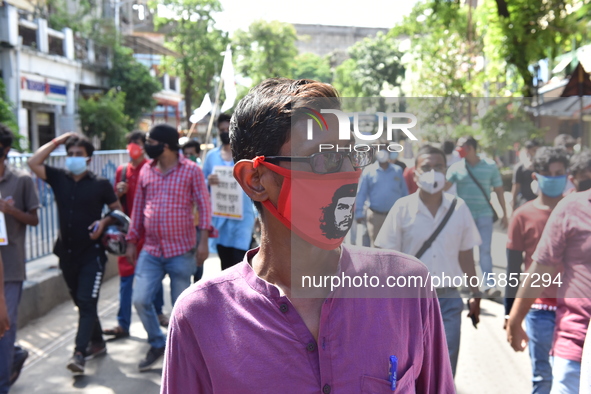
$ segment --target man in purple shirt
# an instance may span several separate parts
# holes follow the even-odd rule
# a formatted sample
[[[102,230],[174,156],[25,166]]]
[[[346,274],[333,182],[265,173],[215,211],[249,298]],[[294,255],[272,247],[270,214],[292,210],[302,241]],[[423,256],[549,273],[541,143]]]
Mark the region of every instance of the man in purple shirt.
[[[345,150],[319,152],[319,143],[338,145],[338,119],[327,114],[323,129],[306,121],[311,113],[320,114],[321,108],[340,109],[337,93],[330,85],[308,80],[268,79],[257,86],[237,105],[230,128],[235,177],[261,213],[262,236],[261,247],[248,252],[242,262],[224,271],[215,278],[193,285],[177,300],[170,323],[161,393],[262,393],[325,393],[390,392],[394,386],[397,392],[446,393],[455,392],[438,301],[433,289],[415,284],[428,279],[428,269],[415,258],[393,251],[341,246],[345,233],[339,228],[331,229],[325,215],[332,203],[337,210],[341,194],[351,199],[349,190],[356,189],[362,167],[372,162],[372,153],[351,153]],[[336,281],[348,277],[357,285],[334,286]],[[313,126],[314,140],[307,140],[307,126]],[[317,286],[317,281],[327,278],[331,281]]]

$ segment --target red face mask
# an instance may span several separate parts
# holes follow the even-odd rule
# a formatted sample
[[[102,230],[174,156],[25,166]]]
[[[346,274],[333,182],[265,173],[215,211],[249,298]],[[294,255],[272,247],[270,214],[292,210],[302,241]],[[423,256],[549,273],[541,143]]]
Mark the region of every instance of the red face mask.
[[[255,169],[259,164],[284,177],[276,208],[269,199],[262,202],[272,215],[300,237],[313,245],[326,250],[333,250],[340,246],[345,236],[353,223],[353,212],[358,183],[362,170],[326,174],[317,174],[309,172],[290,170],[264,161],[264,156],[258,156],[253,160]]]
[[[131,143],[127,145],[127,150],[132,160],[135,160],[139,158],[143,155],[142,147],[140,145],[133,143]]]
[[[466,155],[466,149],[463,147],[457,147],[456,150],[458,153],[460,157],[460,158],[464,158]]]

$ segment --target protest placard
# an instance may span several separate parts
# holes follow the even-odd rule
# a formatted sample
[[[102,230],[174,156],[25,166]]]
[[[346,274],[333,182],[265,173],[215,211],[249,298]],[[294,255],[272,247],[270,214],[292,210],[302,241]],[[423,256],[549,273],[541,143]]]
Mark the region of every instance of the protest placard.
[[[233,176],[233,167],[227,166],[214,166],[213,173],[218,175],[219,183],[211,186],[212,216],[221,217],[237,220],[242,220],[243,216],[243,190]]]

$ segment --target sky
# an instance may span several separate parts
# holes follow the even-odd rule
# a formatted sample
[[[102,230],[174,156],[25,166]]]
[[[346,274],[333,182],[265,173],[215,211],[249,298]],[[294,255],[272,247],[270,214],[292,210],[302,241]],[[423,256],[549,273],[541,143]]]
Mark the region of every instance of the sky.
[[[246,30],[252,22],[259,19],[274,20],[291,23],[373,27],[380,27],[391,28],[405,16],[419,0],[298,0],[294,1],[276,0],[220,0],[223,8],[223,12],[215,16],[217,22],[216,27],[231,33],[237,29]]]

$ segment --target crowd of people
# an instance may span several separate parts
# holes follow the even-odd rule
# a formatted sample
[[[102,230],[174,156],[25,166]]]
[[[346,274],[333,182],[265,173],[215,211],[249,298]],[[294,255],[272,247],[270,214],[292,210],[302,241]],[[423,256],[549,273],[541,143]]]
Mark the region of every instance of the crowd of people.
[[[135,131],[126,136],[130,161],[117,168],[114,185],[88,170],[95,147],[83,136],[69,132],[44,145],[27,161],[31,172],[51,186],[58,206],[60,233],[53,250],[79,316],[74,352],[66,367],[74,373],[84,373],[86,361],[106,354],[105,336],[118,340],[129,336],[133,304],[146,332],[149,350],[137,367],[146,372],[164,355],[162,393],[213,392],[285,392],[380,391],[452,393],[458,361],[462,318],[465,309],[475,328],[478,324],[482,297],[500,300],[504,289],[505,320],[499,324],[514,351],[522,351],[529,345],[533,393],[577,393],[591,371],[581,368],[584,343],[591,314],[591,269],[591,151],[574,152],[575,141],[570,135],[558,135],[552,148],[528,140],[514,170],[510,200],[506,202],[502,177],[496,162],[479,153],[478,140],[469,136],[439,144],[425,144],[416,150],[413,163],[399,161],[399,153],[385,150],[317,151],[320,144],[339,145],[338,121],[326,116],[327,128],[310,139],[303,114],[322,99],[334,109],[340,108],[337,91],[326,83],[278,78],[263,81],[241,100],[232,116],[221,114],[217,120],[219,144],[201,159],[201,145],[193,139],[181,146],[176,128],[161,123],[146,133]],[[24,242],[26,225],[37,225],[38,194],[29,173],[9,167],[4,160],[12,142],[12,133],[0,126],[0,211],[5,214],[9,244],[0,248],[4,269],[0,287],[0,394],[7,393],[27,357],[27,351],[15,345],[17,310],[25,274]],[[105,209],[129,216],[118,264],[120,280],[117,326],[103,330],[96,310],[107,258],[101,236],[120,216],[104,213]],[[240,219],[212,214],[212,190],[222,183],[218,169],[230,168],[243,196]],[[380,278],[417,278],[429,284],[384,289],[374,285],[359,289],[327,285],[306,287],[303,277],[336,278],[358,275]],[[505,280],[494,270],[491,248],[494,222],[507,231]],[[211,248],[221,260],[222,273],[206,281],[200,278]],[[51,153],[64,143],[66,152],[65,169],[44,164]],[[163,312],[163,278],[170,277],[170,298],[174,307],[170,320]],[[259,245],[252,249],[255,221],[261,232]],[[444,278],[463,278],[461,285]]]

